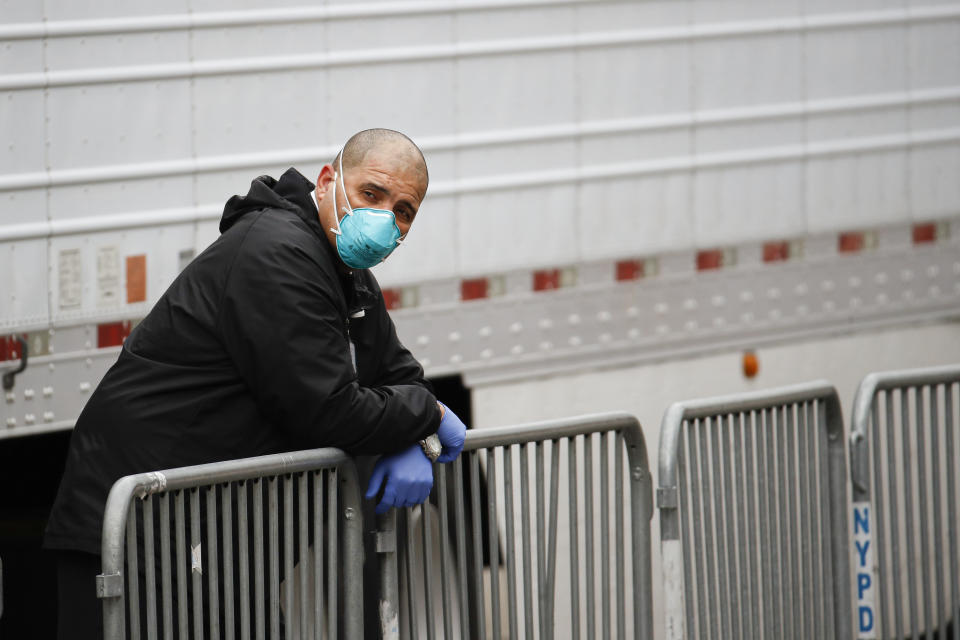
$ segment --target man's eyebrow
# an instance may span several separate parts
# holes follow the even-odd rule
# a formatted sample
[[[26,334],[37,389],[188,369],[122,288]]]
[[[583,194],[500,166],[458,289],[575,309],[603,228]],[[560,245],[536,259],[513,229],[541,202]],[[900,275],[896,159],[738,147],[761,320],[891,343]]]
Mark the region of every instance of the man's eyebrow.
[[[388,188],[376,183],[372,182],[366,182],[359,187],[362,189],[368,189],[376,191],[388,196],[392,193],[390,191]]]

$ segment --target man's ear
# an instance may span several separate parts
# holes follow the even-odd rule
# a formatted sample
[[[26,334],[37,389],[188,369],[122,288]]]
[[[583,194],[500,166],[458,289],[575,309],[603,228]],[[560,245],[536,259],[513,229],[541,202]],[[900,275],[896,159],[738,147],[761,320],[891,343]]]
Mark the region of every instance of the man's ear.
[[[329,189],[335,186],[336,178],[336,172],[330,164],[325,164],[322,168],[318,176],[317,183],[317,199],[319,200],[324,197]]]

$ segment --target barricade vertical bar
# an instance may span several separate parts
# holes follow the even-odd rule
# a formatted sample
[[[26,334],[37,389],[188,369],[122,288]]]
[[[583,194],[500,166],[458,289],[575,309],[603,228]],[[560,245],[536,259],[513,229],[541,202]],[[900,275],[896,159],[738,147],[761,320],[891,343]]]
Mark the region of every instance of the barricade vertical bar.
[[[706,553],[704,545],[694,543],[708,534],[702,525],[701,508],[701,498],[705,498],[702,476],[702,467],[700,463],[700,437],[699,420],[684,421],[684,429],[688,436],[687,441],[690,462],[688,467],[690,478],[689,485],[692,505],[690,521],[690,542],[695,551],[694,571],[691,575],[697,591],[696,599],[697,607],[697,624],[698,638],[708,634],[707,592],[709,588],[707,584],[708,576],[706,568]]]
[[[735,504],[734,477],[739,472],[739,468],[734,469],[735,462],[730,452],[730,442],[734,430],[732,413],[719,418],[717,433],[720,439],[720,455],[723,473],[721,477],[724,490],[724,539],[731,541],[726,544],[727,555],[725,569],[727,578],[726,585],[730,607],[729,619],[731,637],[740,637],[742,606],[739,599],[737,586],[739,571],[737,560],[736,546],[732,542],[741,538],[735,534],[738,523]]]
[[[426,612],[426,637],[431,640],[435,637],[434,628],[434,622],[435,616],[433,602],[433,575],[432,556],[433,546],[431,542],[431,513],[428,502],[416,508],[420,509],[422,530],[421,547],[423,562],[423,573],[425,601],[423,604]]]
[[[476,597],[476,609],[477,613],[476,620],[480,638],[486,638],[485,621],[486,623],[483,583],[482,540],[482,520],[480,506],[479,452],[468,452],[469,458],[471,497],[471,514],[473,535],[472,539],[475,593]]]
[[[914,528],[917,516],[914,512],[913,505],[912,469],[910,462],[910,456],[906,452],[911,451],[910,443],[911,437],[909,403],[909,389],[899,389],[901,419],[900,423],[903,449],[905,453],[902,458],[903,472],[904,508],[906,519],[905,541],[908,554],[912,554],[916,548],[914,536]],[[917,584],[914,563],[908,559],[906,563],[908,576],[909,628],[917,628],[919,608],[916,591]]]
[[[139,580],[136,526],[137,501],[133,500],[130,505],[128,514],[126,540],[127,546],[126,556],[127,560],[127,601],[129,613],[129,626],[131,639],[138,640],[140,636]]]
[[[717,580],[721,635],[726,638],[731,637],[731,626],[732,609],[729,577],[732,569],[728,562],[728,556],[725,542],[728,538],[727,523],[727,509],[729,504],[726,500],[729,496],[729,487],[724,486],[723,430],[724,416],[717,416],[708,428],[710,441],[711,459],[711,478],[714,488],[714,492],[718,498],[715,513],[715,529],[717,544]]]
[[[189,608],[187,588],[187,575],[190,570],[190,562],[186,550],[185,532],[184,528],[186,523],[185,512],[185,490],[178,490],[175,495],[176,556],[177,560],[176,566],[177,582],[178,622],[179,638],[188,638],[188,614]]]
[[[817,445],[821,476],[820,491],[821,534],[825,548],[830,550],[830,553],[824,553],[822,559],[822,570],[824,574],[825,591],[833,592],[835,581],[831,560],[833,547],[832,532],[832,516],[831,503],[832,497],[828,483],[823,481],[824,468],[829,475],[829,453],[828,438],[825,427],[825,418],[824,405],[820,399],[814,402],[814,413],[816,420]],[[828,633],[826,637],[833,638],[836,632],[836,615],[832,598],[824,598],[825,617],[828,622]]]
[[[571,630],[573,640],[578,640],[580,636],[580,614],[579,581],[578,526],[579,520],[577,492],[578,488],[577,470],[578,466],[577,457],[577,448],[576,444],[578,437],[567,438],[569,503],[570,560],[571,582]]]
[[[545,549],[546,544],[545,537],[546,533],[545,524],[546,510],[544,485],[546,473],[544,462],[544,443],[540,443],[536,448],[534,474],[536,478],[536,492],[535,499],[536,503],[537,547],[537,570],[538,600],[537,625],[540,630],[542,638],[552,636],[548,633],[547,604],[546,566]]]
[[[948,511],[947,516],[950,523],[952,535],[949,535],[949,559],[952,577],[950,610],[953,616],[953,640],[960,640],[960,572],[955,569],[960,566],[960,558],[958,554],[957,533],[955,527],[960,526],[960,518],[958,518],[957,493],[955,486],[956,469],[951,469],[947,476],[947,497]],[[944,417],[946,451],[952,456],[954,450],[954,388],[960,389],[960,384],[947,384],[945,388]]]
[[[324,601],[324,570],[323,566],[324,554],[324,519],[325,515],[324,502],[324,483],[329,471],[313,471],[313,498],[312,502],[314,506],[313,529],[314,552],[313,581],[315,598],[317,605],[314,611],[314,632],[315,640],[321,640],[323,633]]]
[[[934,547],[935,553],[942,553],[944,548],[942,536],[942,526],[941,515],[945,509],[941,502],[942,496],[940,482],[941,472],[939,438],[940,425],[939,412],[941,385],[933,385],[929,387],[930,439],[932,492]],[[935,558],[934,562],[935,582],[937,594],[935,619],[939,627],[944,621],[944,615],[946,611],[945,589],[946,585],[943,576],[943,563]],[[928,624],[928,629],[932,630],[932,624]]]
[[[852,637],[852,607],[850,585],[849,542],[847,520],[849,516],[848,509],[846,451],[843,435],[843,419],[839,401],[834,390],[829,396],[822,401],[824,421],[828,433],[829,451],[829,483],[832,491],[831,502],[831,545],[834,586],[833,595],[836,635],[841,638]]]
[[[587,599],[586,597],[587,637],[594,638],[596,633],[595,620],[595,575],[594,570],[595,562],[594,527],[593,482],[593,434],[584,434],[584,499],[586,515],[585,520],[585,564]]]
[[[305,640],[308,636],[309,623],[308,616],[311,603],[308,596],[309,582],[309,568],[308,564],[309,548],[309,482],[308,473],[304,472],[298,475],[298,514],[297,518],[299,538],[298,542],[299,556],[299,571],[300,613],[299,619],[300,629],[300,638]],[[323,595],[319,592],[314,592],[314,605],[318,607]]]
[[[805,420],[807,427],[807,446],[809,465],[812,470],[810,481],[811,519],[811,536],[813,543],[813,555],[811,559],[812,571],[815,578],[815,594],[825,594],[827,587],[825,573],[820,559],[827,554],[822,550],[826,544],[826,538],[821,537],[822,525],[821,493],[820,488],[823,476],[821,465],[821,459],[818,448],[818,431],[813,402],[808,400],[805,404]],[[814,609],[816,613],[817,619],[820,623],[816,631],[819,637],[828,638],[828,629],[826,609],[822,597],[817,597]]]
[[[285,585],[284,594],[284,628],[288,635],[293,630],[294,597],[294,578],[293,574],[294,562],[293,491],[293,477],[289,474],[282,476],[283,492],[283,512],[284,532],[283,539],[284,581]]]
[[[450,596],[448,559],[452,557],[449,541],[449,523],[446,484],[446,467],[434,465],[434,470],[437,481],[438,503],[440,514],[440,520],[438,534],[440,541],[441,589],[443,624],[445,640],[453,637],[452,620],[452,606]]]
[[[625,556],[624,537],[624,511],[623,507],[624,495],[623,459],[625,454],[625,448],[623,435],[621,431],[616,431],[614,445],[614,455],[615,539],[615,551],[617,560],[614,564],[616,576],[616,606],[617,640],[625,640],[626,632],[624,565],[622,560]],[[639,525],[631,519],[631,526],[635,527]]]
[[[233,532],[235,525],[245,521],[244,517],[240,515],[235,523],[232,516],[233,484],[229,482],[221,486],[221,508],[223,527],[223,561],[224,583],[223,589],[224,597],[224,637],[228,640],[234,640],[235,635],[234,588]]]
[[[785,499],[787,516],[783,522],[786,526],[789,563],[788,567],[789,571],[786,584],[785,597],[789,604],[788,610],[791,616],[790,634],[801,639],[808,637],[803,634],[802,615],[798,612],[799,604],[796,588],[803,583],[799,568],[797,537],[800,531],[797,519],[797,498],[796,483],[791,481],[798,478],[795,467],[794,458],[796,447],[794,409],[794,405],[786,405],[781,409],[784,416],[781,427],[785,437],[782,448],[785,458],[783,487]]]
[[[411,640],[419,640],[420,636],[418,629],[417,610],[414,603],[414,598],[416,581],[413,560],[415,556],[414,535],[414,513],[413,509],[405,509],[406,540],[405,569],[407,585],[407,615],[409,622],[409,631]],[[425,622],[429,627],[430,621],[425,618]]]
[[[933,600],[930,590],[929,575],[930,571],[929,526],[930,516],[927,506],[926,458],[927,450],[925,446],[924,426],[926,423],[924,413],[924,387],[918,386],[913,389],[916,420],[914,427],[918,458],[917,463],[918,501],[919,515],[918,519],[922,569],[919,573],[922,591],[923,611],[923,617],[928,636],[932,633],[933,621],[932,608]],[[914,628],[921,628],[916,622]]]
[[[533,585],[531,569],[530,524],[528,455],[533,445],[528,443],[526,447],[522,445],[518,447],[518,456],[520,460],[520,478],[519,485],[521,492],[521,531],[524,611],[524,618],[526,637],[533,639],[534,619],[534,613],[532,601],[532,591]]]
[[[693,504],[695,496],[692,474],[694,453],[690,441],[690,430],[687,421],[681,421],[679,429],[679,446],[680,456],[677,467],[676,480],[679,496],[678,502],[680,507],[677,513],[670,514],[670,519],[679,522],[679,529],[683,569],[682,584],[683,593],[686,637],[699,637],[699,629],[695,606],[698,601],[693,596],[696,554],[694,540],[693,514],[697,511]],[[661,536],[664,536],[664,520],[669,512],[661,512]],[[680,636],[680,629],[674,634]]]
[[[508,593],[508,618],[511,638],[519,638],[518,613],[518,599],[516,591],[516,578],[517,574],[516,561],[515,517],[513,499],[514,488],[513,479],[512,445],[503,446],[503,453],[505,506],[506,544],[506,569]]]
[[[193,615],[194,636],[198,638],[203,637],[202,569],[203,565],[203,549],[201,541],[201,523],[199,497],[199,489],[193,488],[189,492],[190,502],[190,523],[191,533],[190,537]]]
[[[601,504],[600,531],[601,541],[599,545],[599,550],[601,562],[601,627],[603,640],[610,640],[610,573],[609,554],[610,544],[609,536],[610,520],[609,516],[610,482],[608,470],[610,447],[610,436],[615,434],[609,433],[599,435],[598,449],[600,453],[600,500]]]
[[[338,573],[336,569],[339,550],[339,538],[338,525],[340,512],[338,503],[340,475],[336,469],[327,471],[328,536],[327,549],[328,566],[327,577],[328,582],[327,591],[328,605],[327,609],[328,629],[328,638],[338,638],[339,607],[338,596]]]
[[[457,554],[457,566],[459,582],[460,596],[459,604],[460,610],[460,629],[461,637],[469,637],[471,625],[468,579],[466,533],[464,492],[462,456],[458,456],[453,462],[455,523]],[[471,485],[475,493],[476,485]],[[482,590],[477,592],[482,594]]]
[[[501,637],[501,620],[499,596],[499,537],[496,498],[496,456],[495,449],[486,450],[487,476],[488,520],[488,532],[490,567],[491,601],[492,616],[491,620],[494,639]]]
[[[239,585],[240,597],[239,601],[240,625],[240,640],[250,640],[251,633],[250,614],[251,606],[249,588],[249,555],[248,528],[250,523],[248,516],[248,496],[250,485],[247,481],[238,483],[238,512],[239,516],[237,529],[238,533],[238,545]]]
[[[264,640],[266,623],[265,616],[265,582],[263,518],[263,495],[265,486],[263,479],[258,478],[252,485],[253,500],[254,536],[254,588],[255,610],[256,640]]]
[[[560,441],[555,439],[551,441],[551,480],[549,522],[549,529],[547,549],[548,564],[546,582],[549,588],[547,603],[547,616],[548,624],[546,637],[552,640],[554,636],[555,622],[554,610],[556,589],[555,578],[557,554],[559,473],[560,451]]]
[[[342,467],[342,471],[338,475],[338,483],[336,490],[342,494],[345,507],[343,519],[343,532],[344,581],[343,590],[345,597],[346,610],[344,618],[344,637],[350,639],[364,637],[362,602],[363,602],[363,580],[362,576],[363,558],[363,525],[360,511],[361,503],[359,482],[356,467],[350,465]],[[350,606],[355,602],[359,606]],[[331,566],[339,566],[336,562]]]
[[[280,598],[279,593],[279,502],[277,476],[271,476],[268,480],[268,536],[269,558],[269,604],[270,636],[271,640],[278,638],[280,625],[279,620]]]
[[[901,593],[902,577],[899,571],[899,519],[898,510],[899,494],[896,477],[896,473],[888,473],[888,492],[891,513],[890,520],[892,581],[895,586],[893,594],[895,629],[897,638],[903,637],[903,625],[904,621],[901,604],[902,599],[897,596]],[[897,469],[895,439],[895,417],[892,390],[884,392],[886,409],[885,416],[887,439],[888,469]]]
[[[779,486],[778,475],[779,467],[776,456],[777,447],[775,443],[776,437],[777,414],[775,409],[765,409],[764,414],[765,422],[764,429],[766,449],[765,453],[767,486],[768,515],[770,519],[770,545],[769,549],[771,573],[771,589],[768,593],[773,601],[772,609],[774,613],[772,620],[775,637],[783,638],[786,634],[783,597],[781,583],[782,550],[777,542],[780,538],[781,530],[779,526],[778,500]]]
[[[786,638],[792,635],[793,629],[792,604],[792,594],[788,593],[791,580],[789,561],[790,534],[787,524],[787,503],[789,492],[786,470],[786,453],[785,449],[786,415],[782,406],[771,410],[771,436],[774,443],[772,458],[775,470],[774,475],[774,497],[776,504],[775,530],[776,550],[778,561],[778,576],[775,583],[780,586],[777,590],[780,603],[781,619],[781,637]]]
[[[699,455],[701,462],[700,470],[703,511],[703,522],[706,569],[704,578],[707,588],[707,599],[709,615],[708,626],[710,637],[718,637],[719,622],[717,618],[718,607],[717,596],[720,589],[719,579],[714,567],[716,529],[715,531],[713,509],[709,498],[713,491],[711,480],[710,449],[710,436],[711,422],[710,417],[698,422],[698,441]]]
[[[810,626],[816,618],[813,584],[814,580],[812,571],[811,548],[814,537],[813,529],[814,513],[810,503],[809,482],[813,475],[810,468],[807,445],[809,441],[806,417],[806,402],[794,406],[796,413],[796,435],[798,467],[796,476],[798,480],[800,513],[810,515],[797,524],[801,527],[800,569],[804,578],[801,584],[801,600],[799,605],[800,633],[801,638],[814,636],[817,632]]]
[[[219,626],[218,561],[218,548],[216,496],[216,484],[206,488],[207,539],[206,554],[206,565],[209,600],[209,637],[213,640],[218,640],[220,632]]]
[[[144,592],[146,608],[146,630],[148,640],[157,640],[156,589],[155,560],[153,516],[153,495],[148,495],[142,501],[143,510],[145,579]]]
[[[172,640],[174,635],[172,613],[172,592],[170,534],[170,495],[165,493],[160,499],[160,535],[161,557],[161,575],[162,609],[164,636],[164,640]]]
[[[397,529],[399,522],[397,509],[390,509],[386,514],[377,514],[377,539],[376,551],[379,555],[379,606],[378,610],[380,635],[381,640],[399,640],[401,636],[399,620],[401,607],[398,560],[399,552],[399,537]]]
[[[734,429],[734,438],[733,445],[736,457],[735,464],[737,468],[736,481],[737,490],[743,498],[738,503],[738,512],[739,522],[743,523],[746,531],[745,542],[740,551],[740,569],[743,585],[741,602],[746,603],[742,626],[744,638],[752,638],[759,634],[759,625],[758,604],[760,600],[760,594],[754,592],[755,561],[756,557],[754,551],[757,547],[755,536],[755,526],[756,518],[754,489],[752,440],[748,415],[742,411],[737,414],[737,423]]]
[[[870,501],[876,521],[874,529],[875,537],[874,541],[878,567],[880,575],[887,575],[886,550],[886,543],[884,529],[886,522],[883,517],[884,503],[882,498],[883,490],[883,467],[881,446],[882,440],[879,413],[879,400],[875,394],[871,402],[872,407],[870,419],[872,426],[871,441],[869,445],[872,455],[874,478],[872,498],[868,484],[858,488],[855,484],[855,492],[854,501]],[[879,600],[880,630],[887,635],[892,628],[889,624],[888,613],[889,600],[887,593],[888,580],[879,580]]]

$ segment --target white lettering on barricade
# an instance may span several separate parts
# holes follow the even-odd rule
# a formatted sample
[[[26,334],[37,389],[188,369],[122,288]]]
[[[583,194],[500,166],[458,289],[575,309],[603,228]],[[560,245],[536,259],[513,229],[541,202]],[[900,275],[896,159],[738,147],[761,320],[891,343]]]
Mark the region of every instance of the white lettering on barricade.
[[[870,502],[858,502],[853,504],[853,515],[855,570],[856,610],[856,619],[857,639],[876,639],[876,570],[872,537],[872,508]]]

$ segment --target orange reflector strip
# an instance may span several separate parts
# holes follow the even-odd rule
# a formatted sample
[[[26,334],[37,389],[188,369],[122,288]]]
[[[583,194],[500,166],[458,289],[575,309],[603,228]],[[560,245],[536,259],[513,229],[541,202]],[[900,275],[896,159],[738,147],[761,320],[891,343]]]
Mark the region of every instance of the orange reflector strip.
[[[841,233],[838,239],[838,251],[841,253],[857,253],[864,249],[864,234],[861,232],[847,232],[845,233]]]
[[[542,270],[534,271],[533,278],[533,291],[543,291],[556,289],[561,286],[561,273],[559,269],[551,269],[549,270]]]
[[[461,300],[466,301],[487,298],[489,294],[488,280],[485,278],[478,278],[476,279],[466,279],[461,281]]]
[[[937,227],[936,223],[926,223],[922,224],[917,224],[913,226],[912,234],[913,244],[927,244],[935,242],[937,238]]]
[[[99,324],[97,328],[97,348],[104,348],[121,345],[125,339],[129,336],[132,326],[130,321],[115,322]]]
[[[617,281],[627,281],[640,279],[644,277],[645,273],[645,265],[643,260],[625,260],[616,262],[616,274],[615,276]]]
[[[400,308],[402,305],[402,294],[400,289],[383,289],[382,293],[385,303],[386,309],[389,310]]]
[[[718,269],[723,266],[723,251],[719,249],[698,251],[696,258],[696,266],[698,271]]]
[[[765,263],[785,261],[789,259],[790,255],[790,247],[788,242],[770,242],[763,245],[763,260]]]

